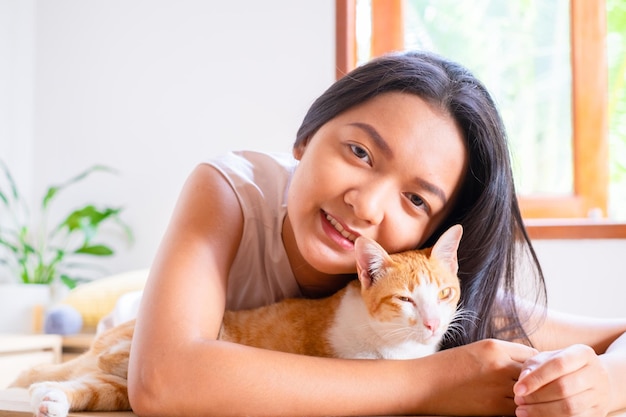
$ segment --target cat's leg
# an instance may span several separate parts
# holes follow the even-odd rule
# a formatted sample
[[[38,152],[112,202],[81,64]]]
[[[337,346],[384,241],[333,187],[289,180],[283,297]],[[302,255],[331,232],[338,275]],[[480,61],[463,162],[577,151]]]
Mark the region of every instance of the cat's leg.
[[[66,417],[68,414],[70,406],[66,394],[60,389],[54,387],[55,383],[44,382],[32,384],[29,390],[31,398],[31,404],[35,417]]]
[[[39,381],[58,380],[63,380],[67,379],[73,370],[82,366],[85,361],[82,357],[80,362],[76,361],[76,360],[58,364],[44,364],[35,366],[22,372],[9,386],[10,387],[28,388],[32,384]]]
[[[69,411],[120,411],[131,410],[127,392],[127,384],[125,379],[112,375],[104,375],[83,376],[72,380],[60,382],[47,381],[33,384],[30,388],[31,402],[36,417],[66,417]]]

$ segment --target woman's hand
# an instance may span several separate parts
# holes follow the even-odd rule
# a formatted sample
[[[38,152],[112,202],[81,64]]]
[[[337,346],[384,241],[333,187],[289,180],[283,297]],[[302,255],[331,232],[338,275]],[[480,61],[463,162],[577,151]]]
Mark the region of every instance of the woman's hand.
[[[525,363],[539,353],[536,349],[521,344],[492,339],[487,339],[437,353],[438,360],[434,364],[438,370],[431,383],[435,388],[430,397],[431,408],[427,408],[426,414],[451,415],[513,415],[515,411],[513,388]]]
[[[560,416],[577,417],[605,417],[610,410],[610,399],[611,387],[609,373],[604,363],[591,347],[578,344],[560,350],[543,352],[526,361],[522,369],[519,379],[514,388],[515,396],[515,402],[518,406],[516,412],[516,417],[556,417]]]

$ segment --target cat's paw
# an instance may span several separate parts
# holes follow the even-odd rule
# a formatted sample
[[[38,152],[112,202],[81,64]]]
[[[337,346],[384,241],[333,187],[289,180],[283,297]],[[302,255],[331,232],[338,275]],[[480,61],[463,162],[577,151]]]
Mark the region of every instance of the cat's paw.
[[[67,417],[69,410],[69,403],[67,397],[63,391],[54,388],[45,383],[32,384],[30,388],[31,404],[35,417]]]

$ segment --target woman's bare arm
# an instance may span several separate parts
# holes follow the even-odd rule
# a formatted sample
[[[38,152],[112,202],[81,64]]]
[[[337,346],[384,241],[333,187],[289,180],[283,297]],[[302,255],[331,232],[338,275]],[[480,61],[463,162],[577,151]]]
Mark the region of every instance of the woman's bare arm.
[[[186,183],[150,274],[135,331],[128,376],[129,394],[134,411],[140,416],[215,415],[360,415],[383,414],[510,414],[513,409],[512,388],[524,361],[537,352],[523,345],[497,341],[486,341],[436,354],[426,358],[409,361],[375,361],[316,358],[257,349],[216,340],[224,311],[228,272],[240,240],[243,221],[241,211],[233,191],[221,175],[206,164],[195,170]]]
[[[626,333],[624,333],[609,346],[602,358],[604,365],[609,370],[610,383],[612,390],[611,394],[612,402],[610,408],[612,411],[622,409],[626,409],[626,396],[623,395],[626,390]]]
[[[551,310],[548,310],[545,321],[540,324],[535,332],[531,336],[531,340],[538,349],[543,351],[560,349],[575,344],[584,344],[590,346],[599,354],[604,353],[610,345],[621,335],[626,332],[626,318],[620,319],[612,319],[594,318],[564,313]]]

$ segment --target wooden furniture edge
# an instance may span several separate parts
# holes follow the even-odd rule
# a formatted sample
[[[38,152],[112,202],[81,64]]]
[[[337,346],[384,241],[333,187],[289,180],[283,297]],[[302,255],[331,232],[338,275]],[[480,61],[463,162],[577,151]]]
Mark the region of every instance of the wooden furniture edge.
[[[599,220],[599,221],[583,219],[579,220],[575,219],[526,219],[525,223],[527,231],[531,239],[535,240],[550,239],[626,239],[626,223],[622,223]]]

